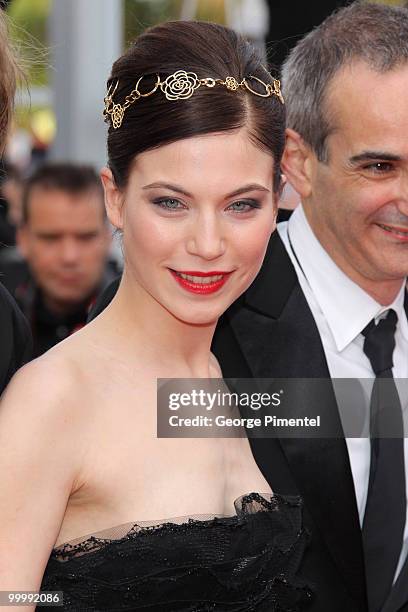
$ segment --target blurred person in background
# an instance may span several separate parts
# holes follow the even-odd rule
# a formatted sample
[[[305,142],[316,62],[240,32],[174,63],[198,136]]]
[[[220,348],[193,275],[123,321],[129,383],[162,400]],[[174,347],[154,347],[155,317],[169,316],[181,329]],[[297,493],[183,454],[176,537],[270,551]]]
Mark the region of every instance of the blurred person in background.
[[[0,282],[0,335],[1,339],[0,350],[0,393],[15,371],[28,360],[31,350],[31,341],[28,325],[14,301]],[[12,116],[17,79],[21,74],[12,49],[9,42],[6,18],[0,9],[0,150],[4,150],[6,140]]]
[[[15,245],[15,239],[16,229],[21,219],[22,178],[20,172],[17,167],[4,161],[0,165],[0,262],[2,262],[3,254]]]
[[[4,176],[1,185],[1,193],[7,203],[7,217],[8,221],[14,228],[18,227],[22,219],[22,206],[23,184],[23,178],[21,173],[17,166],[4,160],[2,165],[3,165]]]
[[[107,261],[111,238],[111,232],[106,218],[102,186],[99,178],[92,167],[65,163],[49,163],[37,170],[25,183],[22,203],[21,224],[17,234],[18,247],[27,263],[30,277],[16,287],[15,296],[31,326],[34,342],[34,356],[38,356],[84,325],[90,308],[99,292],[112,277]]]
[[[16,288],[21,284],[28,280],[28,268],[26,263],[22,256],[20,251],[16,245],[16,232],[22,220],[22,203],[24,184],[24,180],[22,172],[16,164],[11,162],[7,158],[2,161],[0,168],[0,192],[4,205],[4,210],[3,223],[0,227],[10,236],[7,242],[4,238],[0,250],[0,261],[1,281],[5,288],[14,296]]]

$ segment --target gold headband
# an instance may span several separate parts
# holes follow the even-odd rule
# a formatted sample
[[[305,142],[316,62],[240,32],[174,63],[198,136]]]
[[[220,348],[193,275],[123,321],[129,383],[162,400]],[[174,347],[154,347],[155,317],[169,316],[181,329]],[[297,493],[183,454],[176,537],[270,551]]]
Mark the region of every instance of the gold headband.
[[[220,79],[208,78],[199,79],[196,73],[182,70],[178,70],[163,81],[156,74],[156,81],[154,86],[150,91],[143,93],[139,91],[139,86],[144,76],[139,77],[134,88],[126,97],[123,104],[113,102],[113,97],[119,85],[119,79],[116,83],[112,92],[113,83],[111,84],[104,100],[105,106],[103,113],[106,121],[110,117],[114,130],[121,126],[125,112],[129,106],[141,98],[148,97],[156,92],[159,88],[165,95],[166,99],[170,101],[187,99],[191,97],[196,90],[201,86],[212,88],[218,85],[224,86],[231,91],[236,91],[240,88],[245,89],[256,96],[265,98],[276,96],[283,105],[285,103],[281,92],[279,80],[273,79],[272,84],[263,82],[261,79],[251,75],[239,82],[233,77],[228,76],[225,80]],[[264,92],[260,93],[254,90],[248,82],[248,78],[254,80],[261,84],[264,88]]]

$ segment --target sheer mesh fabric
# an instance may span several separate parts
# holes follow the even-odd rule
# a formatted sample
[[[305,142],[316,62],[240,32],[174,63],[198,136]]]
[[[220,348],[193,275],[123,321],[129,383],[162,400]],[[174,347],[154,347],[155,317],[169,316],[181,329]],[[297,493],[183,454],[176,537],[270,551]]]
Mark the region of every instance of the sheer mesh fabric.
[[[299,499],[279,496],[266,496],[251,492],[235,501],[236,515],[228,517],[174,519],[154,524],[139,523],[123,525],[66,543],[53,550],[44,574],[41,590],[64,592],[64,611],[91,612],[132,610],[150,612],[296,612],[304,609],[311,598],[311,591],[296,577],[308,538],[301,521],[301,503]]]

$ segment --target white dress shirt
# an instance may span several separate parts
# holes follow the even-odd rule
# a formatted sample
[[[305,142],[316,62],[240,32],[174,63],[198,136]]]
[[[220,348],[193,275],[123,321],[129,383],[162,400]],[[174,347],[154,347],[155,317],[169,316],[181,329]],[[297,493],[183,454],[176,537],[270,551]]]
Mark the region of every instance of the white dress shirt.
[[[307,220],[302,205],[299,205],[288,222],[278,223],[278,231],[297,273],[298,279],[320,334],[331,378],[349,378],[368,379],[365,389],[366,401],[368,406],[373,381],[375,377],[369,360],[363,351],[364,338],[361,332],[372,319],[381,319],[391,307],[399,315],[395,335],[394,365],[393,370],[394,378],[405,379],[398,387],[405,417],[408,403],[407,391],[408,367],[408,323],[404,308],[405,282],[395,300],[389,306],[382,306],[340,270],[322,246],[314,234]],[[355,490],[360,521],[362,526],[367,497],[370,466],[370,439],[366,437],[346,438]],[[407,516],[401,553],[395,576],[397,576],[408,554],[408,500],[407,503]],[[407,496],[408,494],[408,439],[405,437],[405,468]]]

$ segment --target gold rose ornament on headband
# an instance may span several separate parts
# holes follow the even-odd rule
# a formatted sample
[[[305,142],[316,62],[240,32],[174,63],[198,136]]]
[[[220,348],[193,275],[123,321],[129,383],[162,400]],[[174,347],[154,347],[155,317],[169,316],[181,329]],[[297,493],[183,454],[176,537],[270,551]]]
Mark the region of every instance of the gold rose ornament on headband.
[[[118,129],[122,123],[125,111],[134,103],[141,98],[151,97],[159,88],[168,101],[185,100],[191,97],[197,89],[203,86],[210,88],[217,86],[223,86],[232,91],[243,89],[259,97],[266,98],[276,96],[283,105],[284,101],[280,87],[280,81],[274,78],[272,83],[267,83],[252,75],[244,78],[239,82],[234,77],[228,76],[225,80],[210,78],[199,79],[196,73],[179,70],[162,80],[158,74],[154,85],[150,91],[143,93],[138,89],[144,75],[138,79],[134,88],[125,98],[123,104],[114,102],[113,97],[119,85],[119,79],[115,85],[111,84],[104,99],[105,105],[103,113],[106,121],[110,120],[114,129]],[[251,79],[262,85],[263,91],[259,92],[253,89],[250,83]]]

